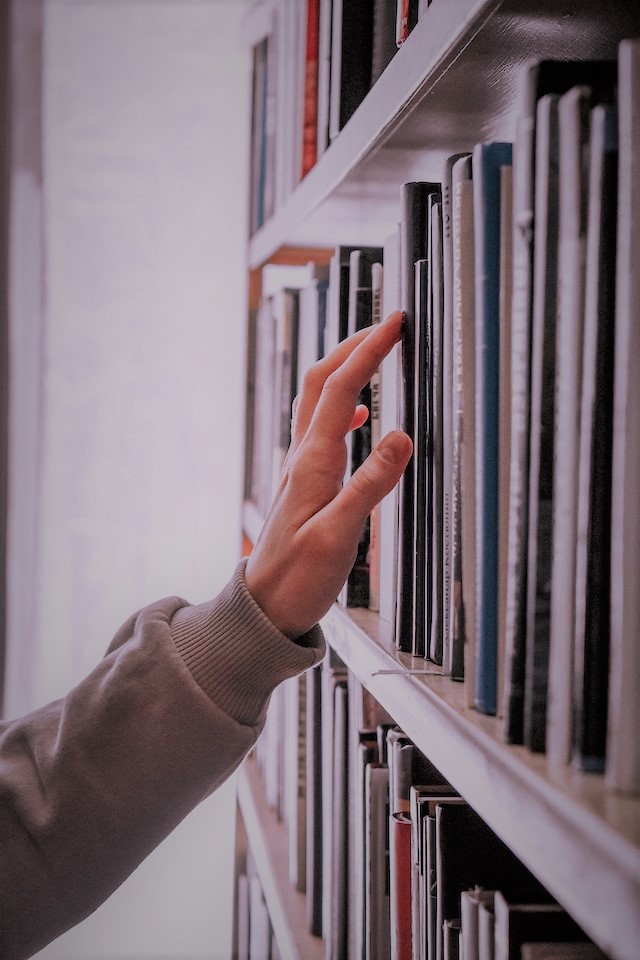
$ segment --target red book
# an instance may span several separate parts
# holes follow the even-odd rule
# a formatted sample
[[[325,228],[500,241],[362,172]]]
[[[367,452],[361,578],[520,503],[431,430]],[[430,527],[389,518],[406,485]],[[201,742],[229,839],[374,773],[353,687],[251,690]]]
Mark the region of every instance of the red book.
[[[318,88],[319,41],[319,16],[320,0],[308,0],[307,7],[307,21],[304,88],[302,163],[301,178],[305,176],[317,161],[317,134]]]
[[[390,909],[391,931],[391,960],[412,960],[412,931],[411,860],[411,816],[407,813],[394,813],[390,818]]]

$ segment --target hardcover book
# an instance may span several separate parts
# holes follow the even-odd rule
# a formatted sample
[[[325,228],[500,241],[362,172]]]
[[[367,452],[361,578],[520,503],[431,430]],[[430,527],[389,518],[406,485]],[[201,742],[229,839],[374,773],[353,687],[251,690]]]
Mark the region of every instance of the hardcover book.
[[[498,525],[499,406],[500,260],[500,169],[511,162],[512,146],[506,143],[490,143],[477,145],[473,152],[475,288],[476,377],[475,390],[476,486],[476,642],[475,705],[482,713],[495,714],[497,710],[497,649]]]

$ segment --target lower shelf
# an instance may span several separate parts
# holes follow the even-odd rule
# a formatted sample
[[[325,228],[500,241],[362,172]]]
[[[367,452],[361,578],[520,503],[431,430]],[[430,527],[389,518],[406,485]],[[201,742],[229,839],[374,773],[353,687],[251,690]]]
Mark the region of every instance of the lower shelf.
[[[238,804],[256,867],[261,883],[271,922],[282,960],[323,960],[323,941],[309,933],[307,928],[305,896],[290,885],[288,873],[288,861],[286,828],[266,802],[263,787],[254,761],[248,758],[239,770],[237,785]]]
[[[637,960],[640,941],[640,797],[627,797],[606,792],[602,776],[578,773],[568,768],[557,771],[549,769],[544,756],[503,743],[499,720],[465,707],[462,685],[444,677],[435,665],[401,653],[381,635],[378,617],[368,611],[342,608],[335,604],[322,623],[328,643],[369,692],[487,823],[518,856],[606,953],[616,960]]]

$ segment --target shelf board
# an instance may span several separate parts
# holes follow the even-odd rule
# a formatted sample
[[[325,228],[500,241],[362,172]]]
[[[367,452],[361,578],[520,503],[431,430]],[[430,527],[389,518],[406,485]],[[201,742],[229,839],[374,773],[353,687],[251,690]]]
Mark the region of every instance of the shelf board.
[[[489,139],[514,139],[519,80],[523,65],[539,58],[577,59],[614,57],[620,39],[640,31],[640,9],[626,0],[610,0],[603,18],[601,0],[553,0],[451,0],[432,4],[338,136],[284,204],[249,242],[249,265],[256,268],[269,259],[284,243],[301,243],[313,246],[341,243],[378,244],[397,226],[400,184],[411,179],[439,179],[441,162],[446,155]]]
[[[383,637],[379,617],[364,610],[347,610],[335,605],[322,623],[329,644],[402,729],[575,918],[583,928],[614,960],[637,960],[640,928],[640,799],[618,795],[605,791],[602,776],[578,773],[569,768],[549,770],[545,757],[504,743],[499,721],[464,706],[463,685],[443,676],[437,666],[428,661],[403,654]]]
[[[237,781],[238,802],[252,855],[259,875],[273,930],[280,949],[282,960],[323,960],[323,940],[308,933],[305,896],[293,888],[289,880],[286,828],[266,802],[258,771],[254,760],[248,758],[239,770]]]

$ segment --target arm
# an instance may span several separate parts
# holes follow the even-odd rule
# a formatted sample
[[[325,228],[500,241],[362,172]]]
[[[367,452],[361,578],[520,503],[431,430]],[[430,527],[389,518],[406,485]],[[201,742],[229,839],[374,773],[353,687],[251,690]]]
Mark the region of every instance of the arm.
[[[410,453],[410,441],[399,433],[386,441],[342,490],[346,432],[364,422],[366,412],[356,406],[359,390],[400,335],[400,315],[370,333],[357,334],[312,370],[297,405],[293,441],[278,494],[252,557],[238,566],[234,578],[216,599],[194,607],[172,597],[141,610],[121,628],[98,667],[64,699],[0,729],[0,955],[7,960],[24,959],[95,909],[198,802],[231,773],[254,743],[262,727],[269,696],[277,684],[321,660],[325,647],[317,622],[335,598],[352,563],[360,528],[371,508],[398,478]]]

